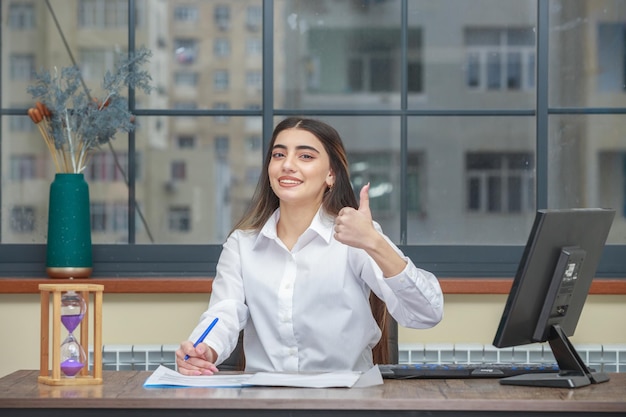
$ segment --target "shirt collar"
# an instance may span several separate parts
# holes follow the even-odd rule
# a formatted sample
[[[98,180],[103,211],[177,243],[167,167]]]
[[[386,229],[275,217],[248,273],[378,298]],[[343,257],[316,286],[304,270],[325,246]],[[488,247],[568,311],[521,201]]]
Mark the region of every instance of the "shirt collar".
[[[310,225],[304,233],[303,235],[313,232],[320,236],[326,243],[330,243],[334,230],[334,217],[329,214],[320,207],[317,213],[314,217]],[[255,247],[258,246],[263,238],[274,240],[277,239],[277,223],[280,216],[280,208],[277,208],[267,221],[259,233],[255,242]]]

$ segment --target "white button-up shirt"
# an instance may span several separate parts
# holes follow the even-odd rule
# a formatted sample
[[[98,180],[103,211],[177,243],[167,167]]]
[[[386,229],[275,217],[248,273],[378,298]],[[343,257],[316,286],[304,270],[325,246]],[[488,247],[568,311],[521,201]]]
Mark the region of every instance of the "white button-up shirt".
[[[225,243],[219,260],[208,309],[202,315],[199,323],[189,337],[194,342],[216,316],[220,320],[204,341],[218,353],[217,365],[225,360],[236,346],[240,330],[244,329],[244,347],[247,371],[302,371],[367,370],[373,365],[372,350],[380,338],[381,332],[371,313],[369,295],[371,290],[385,302],[390,313],[401,326],[412,328],[430,328],[441,320],[443,312],[443,296],[438,281],[432,273],[419,269],[406,257],[407,267],[397,276],[384,278],[379,267],[364,250],[348,246],[334,239],[334,219],[320,211],[290,251],[277,236],[276,227],[280,214],[278,209],[259,232],[238,230],[232,233]],[[379,225],[374,226],[381,232]]]

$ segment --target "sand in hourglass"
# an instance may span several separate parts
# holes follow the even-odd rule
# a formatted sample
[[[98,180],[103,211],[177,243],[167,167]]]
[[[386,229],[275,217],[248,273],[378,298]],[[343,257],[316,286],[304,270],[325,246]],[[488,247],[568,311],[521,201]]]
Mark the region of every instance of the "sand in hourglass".
[[[62,373],[69,377],[74,377],[84,366],[80,359],[84,358],[84,354],[80,346],[74,338],[73,333],[83,318],[83,314],[79,314],[75,315],[62,315],[61,320],[64,326],[70,333],[62,345],[62,350],[66,350],[61,356],[67,358],[60,365]]]

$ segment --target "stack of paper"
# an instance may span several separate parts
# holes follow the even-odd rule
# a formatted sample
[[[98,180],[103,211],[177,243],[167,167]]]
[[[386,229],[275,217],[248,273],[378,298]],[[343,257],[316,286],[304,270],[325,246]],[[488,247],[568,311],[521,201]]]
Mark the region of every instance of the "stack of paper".
[[[264,386],[299,387],[318,388],[343,387],[347,388],[379,385],[383,383],[382,377],[377,365],[365,373],[348,371],[342,372],[307,373],[280,373],[264,372],[245,374],[217,374],[210,376],[186,376],[161,365],[152,374],[144,383],[144,387],[164,388],[171,387],[205,387],[222,388],[231,387]]]

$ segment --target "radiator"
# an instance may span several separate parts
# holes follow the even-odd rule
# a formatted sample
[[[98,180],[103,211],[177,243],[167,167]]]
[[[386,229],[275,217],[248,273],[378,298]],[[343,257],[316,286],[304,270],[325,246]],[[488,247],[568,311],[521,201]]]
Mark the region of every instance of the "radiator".
[[[434,344],[401,344],[399,346],[399,363],[432,363],[441,364],[464,363],[501,363],[534,364],[540,363],[553,364],[555,361],[549,346],[545,344],[536,344],[519,347],[498,349],[491,345],[475,344],[451,344],[446,343]],[[175,352],[178,347],[177,345],[103,345],[103,370],[155,370],[160,364],[176,370]],[[626,345],[622,344],[609,345],[595,344],[574,346],[583,360],[589,367],[604,372],[626,372]],[[89,352],[90,367],[93,363],[93,348]]]

